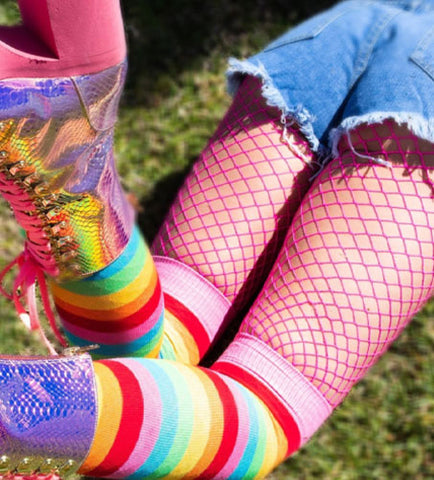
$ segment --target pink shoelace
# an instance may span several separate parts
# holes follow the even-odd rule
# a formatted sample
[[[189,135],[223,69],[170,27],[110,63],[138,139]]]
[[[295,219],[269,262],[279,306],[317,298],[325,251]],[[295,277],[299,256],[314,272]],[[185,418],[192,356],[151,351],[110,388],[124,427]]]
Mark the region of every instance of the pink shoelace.
[[[45,214],[48,218],[51,212],[56,212],[56,203],[52,202],[50,196],[45,196],[39,207],[35,204],[34,199],[25,186],[25,179],[19,182],[14,176],[15,163],[0,171],[0,191],[5,200],[8,201],[19,224],[27,232],[27,240],[23,252],[0,272],[0,293],[14,302],[15,307],[19,317],[29,330],[38,330],[44,343],[51,354],[57,354],[52,344],[48,339],[42,328],[38,312],[36,297],[36,283],[39,287],[43,306],[52,330],[62,346],[68,345],[57,326],[54,314],[50,304],[49,296],[44,272],[54,276],[58,274],[58,269],[52,253],[48,235],[44,229],[44,224],[39,215],[40,208],[44,209]],[[13,285],[12,293],[8,293],[3,286],[5,277],[15,266],[19,269]],[[61,225],[49,223],[50,231],[55,232]],[[34,187],[34,193],[37,194],[38,187]]]
[[[34,259],[26,244],[24,251],[5,267],[0,273],[0,293],[14,303],[17,314],[26,327],[32,331],[38,331],[44,343],[51,354],[57,355],[55,348],[46,335],[41,324],[37,306],[36,293],[36,283],[39,287],[43,307],[51,328],[57,339],[63,347],[67,347],[67,343],[59,329],[51,306],[44,272],[40,266]],[[8,293],[3,286],[4,279],[8,272],[12,270],[16,265],[18,268],[18,274],[15,278],[12,290],[12,293]]]

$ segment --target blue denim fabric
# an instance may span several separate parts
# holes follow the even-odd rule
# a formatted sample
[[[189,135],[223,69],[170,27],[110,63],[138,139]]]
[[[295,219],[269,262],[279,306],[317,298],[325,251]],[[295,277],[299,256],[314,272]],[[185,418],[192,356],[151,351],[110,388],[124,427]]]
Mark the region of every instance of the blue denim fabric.
[[[387,118],[393,118],[399,123],[406,123],[416,135],[434,142],[434,0],[349,0],[337,4],[334,8],[315,16],[289,31],[266,47],[262,52],[245,61],[231,59],[228,72],[229,90],[235,92],[243,75],[248,74],[263,78],[263,93],[268,103],[281,109],[283,119],[295,119],[308,139],[313,149],[330,151],[342,132],[363,123],[379,122]]]

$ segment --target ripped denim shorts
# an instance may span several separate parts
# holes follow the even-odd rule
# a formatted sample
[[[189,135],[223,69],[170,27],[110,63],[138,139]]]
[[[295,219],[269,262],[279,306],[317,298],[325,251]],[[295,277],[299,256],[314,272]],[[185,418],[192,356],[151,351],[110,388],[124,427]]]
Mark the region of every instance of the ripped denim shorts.
[[[404,124],[418,136],[434,143],[434,0],[350,0],[339,3],[333,8],[315,16],[289,31],[266,47],[262,52],[244,61],[230,59],[228,77],[229,91],[234,94],[244,74],[260,77],[263,83],[262,91],[269,105],[279,107],[285,120],[295,120],[315,151],[327,155],[336,145],[342,133],[364,123],[378,123],[386,119],[393,119],[400,124]]]

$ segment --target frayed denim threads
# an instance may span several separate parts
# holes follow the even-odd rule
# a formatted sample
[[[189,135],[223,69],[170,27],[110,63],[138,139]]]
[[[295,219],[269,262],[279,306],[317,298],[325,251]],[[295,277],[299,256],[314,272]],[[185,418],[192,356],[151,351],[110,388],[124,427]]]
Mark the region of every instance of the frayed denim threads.
[[[275,40],[261,52],[245,61],[233,59],[229,60],[228,77],[228,86],[230,93],[235,93],[243,76],[252,75],[263,80],[262,94],[270,106],[278,107],[286,120],[296,122],[314,150],[322,157],[330,157],[336,154],[337,145],[342,134],[364,123],[380,123],[389,118],[400,124],[405,124],[418,137],[434,142],[434,0],[348,0],[302,23]]]

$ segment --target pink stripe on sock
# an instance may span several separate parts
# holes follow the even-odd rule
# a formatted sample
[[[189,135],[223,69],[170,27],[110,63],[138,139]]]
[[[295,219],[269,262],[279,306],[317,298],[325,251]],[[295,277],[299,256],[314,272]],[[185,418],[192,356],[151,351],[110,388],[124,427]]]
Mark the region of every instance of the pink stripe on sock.
[[[299,429],[301,437],[301,445],[306,443],[333,411],[331,406],[317,388],[304,377],[301,372],[264,342],[247,333],[239,333],[233,341],[215,364],[217,368],[220,361],[231,364],[241,368],[260,381],[281,403],[295,421]]]
[[[102,332],[84,328],[73,324],[62,318],[62,323],[67,331],[78,337],[85,339],[92,342],[98,343],[100,342],[107,345],[116,345],[120,343],[126,343],[131,342],[145,335],[153,328],[154,328],[163,310],[163,297],[161,297],[157,308],[145,322],[134,328],[119,332]]]
[[[238,466],[244,453],[250,434],[250,425],[246,422],[240,422],[238,430],[236,442],[233,450],[229,458],[219,474],[219,478],[228,478]],[[240,392],[238,388],[231,389],[237,408],[237,412],[248,412],[248,407],[244,397]],[[220,374],[229,385],[233,381],[222,374]]]
[[[230,301],[213,285],[207,280],[190,267],[178,261],[168,257],[154,256],[154,260],[159,276],[163,291],[168,294],[187,307],[199,320],[207,332],[211,343],[221,326],[224,318],[231,305]]]
[[[162,403],[159,397],[156,395],[149,396],[148,391],[159,392],[159,388],[155,381],[155,378],[149,373],[147,369],[136,360],[132,359],[118,359],[117,361],[121,363],[131,370],[138,382],[144,399],[144,419],[138,440],[128,460],[115,472],[110,476],[113,478],[124,478],[135,473],[145,462],[152,452],[159,437],[162,420]],[[153,429],[147,428],[148,418],[152,418]]]

